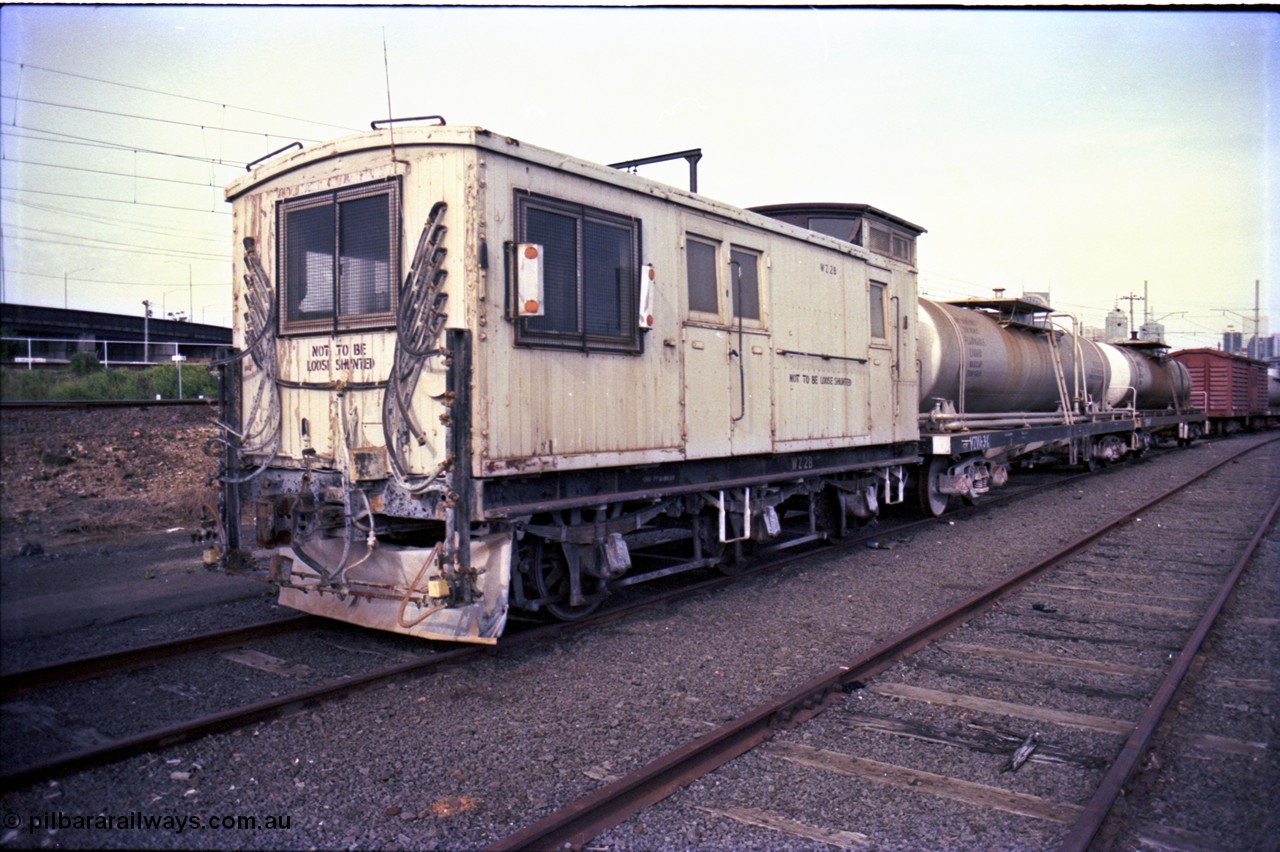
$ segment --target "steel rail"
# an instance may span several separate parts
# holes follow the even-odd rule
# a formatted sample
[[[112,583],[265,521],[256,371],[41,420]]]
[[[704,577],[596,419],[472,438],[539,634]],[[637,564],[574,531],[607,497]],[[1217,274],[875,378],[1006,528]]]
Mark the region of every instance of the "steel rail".
[[[528,629],[511,636],[497,649],[488,645],[469,645],[420,656],[398,664],[351,677],[342,677],[317,686],[148,731],[52,758],[0,775],[0,790],[8,791],[36,782],[111,763],[146,752],[276,717],[296,708],[307,706],[410,673],[484,654],[511,652],[532,643],[617,620],[637,610],[694,596],[736,581],[743,575],[714,578],[697,584],[601,611],[588,618],[572,622],[556,622]],[[23,675],[25,679],[44,679],[39,669],[8,676]],[[73,671],[84,661],[70,661]],[[16,691],[24,686],[20,681],[14,681]],[[299,621],[315,617],[300,615]]]
[[[320,617],[300,614],[232,628],[117,651],[65,660],[44,666],[30,668],[0,675],[0,700],[9,700],[24,693],[45,688],[143,668],[161,663],[241,645],[248,641],[274,636],[322,623]]]
[[[717,577],[620,606],[605,609],[579,621],[550,623],[509,636],[498,649],[487,645],[473,645],[424,656],[353,678],[341,678],[315,687],[149,731],[43,761],[0,776],[0,790],[11,790],[39,781],[106,764],[160,748],[277,717],[294,708],[307,706],[383,681],[486,653],[503,653],[523,647],[525,642],[541,641],[620,619],[640,609],[690,598],[813,555],[811,550],[804,553],[786,552],[761,565],[753,566],[729,576]],[[800,721],[821,711],[812,698],[813,689],[808,686],[794,690],[789,712],[771,714],[769,722],[785,717]],[[836,549],[851,548],[871,538],[937,523],[937,518],[928,518],[895,527],[840,540]],[[841,685],[857,680],[851,669],[841,667],[834,672]],[[955,514],[961,517],[1004,500],[995,497]],[[1053,488],[1088,474],[1081,474],[1030,489]],[[835,694],[827,685],[821,690],[828,699]],[[728,757],[705,769],[708,773]],[[895,639],[880,648],[895,646]],[[831,679],[823,676],[814,683]],[[887,661],[875,672],[890,665]],[[874,672],[861,671],[863,677]]]
[[[774,728],[792,727],[822,712],[844,693],[859,688],[861,679],[871,677],[989,608],[991,604],[1096,543],[1102,537],[1248,453],[1280,439],[1272,439],[1238,452],[1134,509],[1119,516],[1031,566],[975,594],[950,609],[912,627],[846,664],[840,665],[645,766],[552,813],[533,824],[485,847],[486,851],[576,848],[678,790],[771,738]]]
[[[352,677],[339,678],[314,687],[144,732],[33,764],[0,776],[0,790],[14,790],[39,781],[113,762],[163,747],[189,741],[211,734],[274,718],[295,709],[300,709],[324,699],[349,692],[414,671],[483,652],[489,647],[476,645],[421,656],[399,664]]]
[[[1158,726],[1191,667],[1194,660],[1266,533],[1280,512],[1280,498],[1278,498],[1260,525],[1242,554],[1220,586],[1217,594],[1161,684],[1093,796],[1059,848],[1061,852],[1083,852],[1089,848],[1122,790],[1148,748]]]
[[[686,589],[679,589],[600,612],[589,618],[573,622],[556,622],[528,629],[513,636],[498,649],[488,645],[468,645],[418,656],[410,660],[355,676],[344,676],[317,686],[137,734],[55,757],[0,775],[0,790],[9,791],[40,781],[107,764],[150,751],[277,717],[291,711],[408,674],[486,654],[510,652],[538,641],[544,641],[591,626],[614,621],[642,608],[670,602],[720,587],[739,578],[725,576],[706,581]],[[309,620],[313,616],[298,616]]]

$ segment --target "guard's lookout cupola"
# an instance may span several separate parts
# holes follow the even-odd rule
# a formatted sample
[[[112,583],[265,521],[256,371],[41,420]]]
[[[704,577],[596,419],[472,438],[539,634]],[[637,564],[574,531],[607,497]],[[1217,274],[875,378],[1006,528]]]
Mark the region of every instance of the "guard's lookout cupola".
[[[914,265],[916,238],[926,230],[905,220],[865,204],[837,203],[798,203],[761,206],[749,208],[754,212],[864,247],[875,253]]]

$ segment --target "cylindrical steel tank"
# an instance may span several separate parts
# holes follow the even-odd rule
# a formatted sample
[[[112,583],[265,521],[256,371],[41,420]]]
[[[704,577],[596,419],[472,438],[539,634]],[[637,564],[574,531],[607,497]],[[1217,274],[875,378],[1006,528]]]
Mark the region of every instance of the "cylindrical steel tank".
[[[920,366],[920,411],[932,412],[936,400],[950,400],[960,413],[981,414],[1004,412],[1054,412],[1060,408],[1060,397],[1050,340],[1057,350],[1067,393],[1074,406],[1089,403],[1128,407],[1135,402],[1138,409],[1166,409],[1176,400],[1185,404],[1190,392],[1190,376],[1180,364],[1125,347],[1099,343],[1071,335],[1002,324],[994,314],[920,298],[917,329]]]
[[[1106,386],[1108,361],[1095,343],[1065,334],[1054,334],[1001,324],[992,314],[920,298],[917,329],[920,364],[920,411],[932,411],[935,399],[951,400],[961,413],[1020,412],[1052,412],[1058,409],[1060,397],[1049,340],[1055,340],[1069,396],[1084,394],[1093,399],[1099,399]]]
[[[1177,361],[1166,358],[1153,358],[1141,351],[1116,345],[1100,344],[1111,366],[1105,402],[1110,406],[1134,406],[1142,410],[1166,409],[1176,402],[1182,406],[1187,406],[1191,390],[1191,377],[1186,367]]]

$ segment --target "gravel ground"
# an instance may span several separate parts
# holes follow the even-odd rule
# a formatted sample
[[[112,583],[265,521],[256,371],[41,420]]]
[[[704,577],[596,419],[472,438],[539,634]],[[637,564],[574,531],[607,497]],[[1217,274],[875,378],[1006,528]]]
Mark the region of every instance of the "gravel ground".
[[[1230,563],[1217,552],[1165,568],[1187,551],[1180,538],[1206,551],[1221,537],[1243,541],[1280,491],[1280,459],[1272,452],[1266,461],[1254,457],[1208,493],[1225,498],[1228,512],[1193,498],[1180,508],[1157,506],[1126,527],[1111,541],[1043,578],[990,613],[954,632],[949,643],[927,649],[805,726],[779,734],[771,745],[751,753],[599,838],[607,849],[647,849],[653,837],[682,837],[687,845],[714,849],[821,848],[831,840],[796,840],[797,834],[762,831],[727,815],[736,808],[771,813],[826,831],[838,826],[853,835],[848,848],[905,849],[1057,849],[1067,825],[964,804],[872,780],[889,769],[850,779],[830,770],[788,765],[777,747],[791,744],[861,757],[1078,807],[1087,803],[1105,768],[1089,759],[1108,761],[1119,751],[1126,735],[978,710],[898,698],[893,687],[902,684],[1049,710],[1065,710],[1106,720],[1133,721],[1141,714],[1171,655],[1178,652]],[[1160,779],[1186,821],[1202,828],[1200,848],[1267,848],[1275,839],[1262,822],[1275,788],[1234,777],[1247,788],[1238,796],[1225,784],[1197,791],[1180,789],[1186,775]],[[947,647],[967,643],[1041,653],[1056,659],[1104,660],[1152,666],[1152,673],[1105,675],[1006,664],[975,676],[969,659],[955,662]],[[1002,755],[889,736],[856,724],[865,715],[925,726],[942,735],[968,731],[975,721],[1020,726]],[[1016,745],[1032,731],[1041,731],[1041,747],[1073,757],[1073,764],[1040,766],[1011,775],[1002,771]],[[1088,583],[1111,582],[1117,570],[1146,580],[1142,595],[1111,611],[1097,604]],[[1275,739],[1261,728],[1274,721],[1274,692],[1256,685],[1254,698],[1272,697],[1272,709],[1247,704],[1251,719],[1218,718],[1217,732],[1255,732],[1264,743]],[[1277,639],[1272,618],[1247,646],[1273,658]],[[1199,536],[1184,535],[1171,518],[1189,516],[1214,525]],[[1259,559],[1258,570],[1275,576],[1277,562]],[[1052,613],[1033,610],[1037,601],[1050,601]],[[1246,773],[1251,762],[1223,760]],[[1132,559],[1139,547],[1147,559]],[[1265,749],[1254,760],[1269,760]]]
[[[1280,781],[1280,761],[1275,752],[1280,732],[1280,541],[1274,531],[1258,551],[1218,623],[1207,640],[1200,659],[1174,702],[1175,715],[1162,728],[1152,754],[1128,796],[1120,802],[1106,834],[1119,849],[1161,847],[1244,849],[1274,849],[1280,836],[1280,811],[1276,807]]]
[[[4,795],[1,845],[15,847],[472,849],[509,834],[557,807],[850,658],[1049,551],[1257,438],[1242,438],[1163,454],[1090,478],[1084,484],[934,526],[890,542],[892,548],[820,555],[778,574],[754,577],[714,595],[665,607],[531,649],[496,653],[468,666],[405,679],[272,722]],[[681,805],[675,797],[600,839],[602,848],[818,848]],[[936,816],[949,848],[1018,848],[1019,842],[958,805],[940,802]],[[853,802],[811,799],[812,814],[893,816],[896,801],[889,788]],[[807,771],[773,759],[763,794],[803,785]],[[211,828],[212,817],[256,818],[257,828]],[[288,663],[307,664],[321,651],[300,641]],[[170,826],[138,827],[141,818],[169,819]],[[1280,446],[1263,451],[1273,468],[1280,458]],[[90,824],[99,815],[119,820],[110,827]],[[746,774],[745,764],[734,761],[723,772]],[[82,632],[86,648],[98,641],[93,630]],[[720,772],[701,785],[726,783]],[[217,691],[217,682],[203,681],[198,688]]]

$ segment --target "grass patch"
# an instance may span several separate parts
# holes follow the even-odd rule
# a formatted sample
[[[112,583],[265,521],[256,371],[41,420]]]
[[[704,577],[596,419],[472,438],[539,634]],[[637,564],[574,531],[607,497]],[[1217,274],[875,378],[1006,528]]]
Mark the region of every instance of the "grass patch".
[[[83,400],[142,400],[179,398],[179,365],[171,363],[154,365],[146,368],[104,368],[89,356],[92,361],[81,360],[65,369],[43,369],[37,370],[0,368],[0,397],[6,401]],[[202,395],[206,398],[216,398],[218,380],[200,363],[191,363],[181,367],[181,398],[193,399]]]

